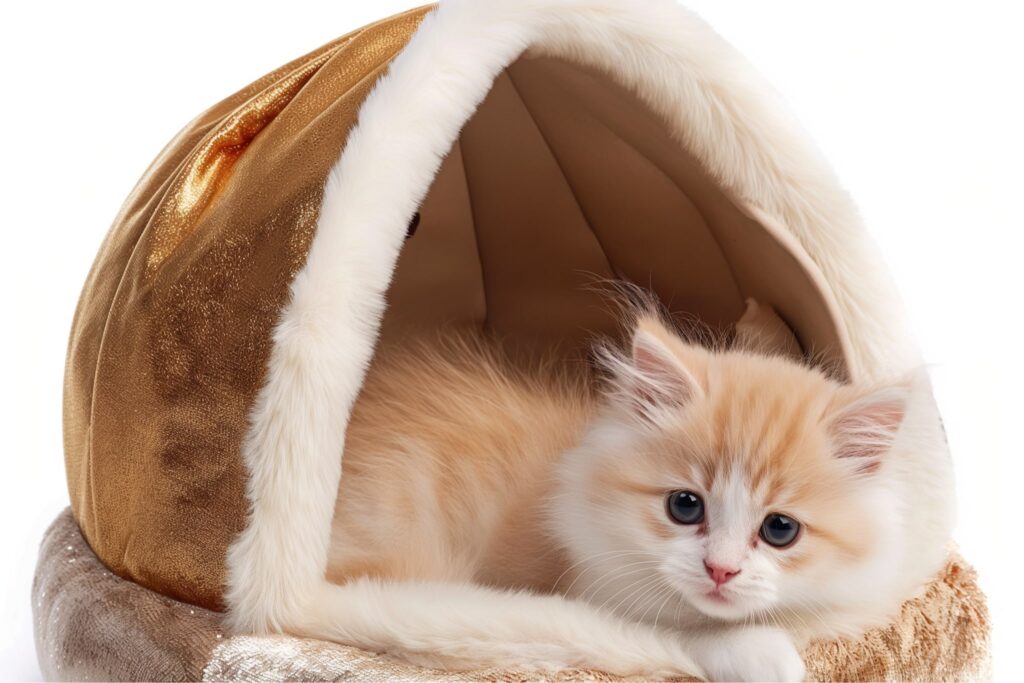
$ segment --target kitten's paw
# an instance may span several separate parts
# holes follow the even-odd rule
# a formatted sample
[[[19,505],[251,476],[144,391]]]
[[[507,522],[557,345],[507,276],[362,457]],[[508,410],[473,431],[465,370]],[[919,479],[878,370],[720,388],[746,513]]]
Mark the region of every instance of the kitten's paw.
[[[753,627],[726,631],[715,637],[709,637],[697,654],[697,659],[709,679],[715,681],[775,681],[794,682],[803,680],[805,673],[805,665],[790,636],[781,629],[769,627]]]

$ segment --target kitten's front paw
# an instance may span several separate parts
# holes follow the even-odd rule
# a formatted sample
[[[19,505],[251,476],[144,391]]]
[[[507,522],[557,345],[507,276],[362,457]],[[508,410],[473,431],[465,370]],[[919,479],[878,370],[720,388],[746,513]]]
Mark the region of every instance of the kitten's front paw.
[[[709,679],[715,681],[802,681],[805,674],[805,665],[790,636],[780,629],[769,627],[753,627],[726,631],[719,636],[709,638],[697,654],[697,658]]]

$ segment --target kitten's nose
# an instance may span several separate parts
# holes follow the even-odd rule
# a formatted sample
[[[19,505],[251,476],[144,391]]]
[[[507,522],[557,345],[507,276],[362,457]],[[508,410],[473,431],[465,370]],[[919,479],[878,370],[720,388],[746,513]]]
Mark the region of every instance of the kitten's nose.
[[[740,572],[740,570],[709,563],[705,560],[704,565],[708,576],[715,582],[716,586],[720,586],[730,580]]]

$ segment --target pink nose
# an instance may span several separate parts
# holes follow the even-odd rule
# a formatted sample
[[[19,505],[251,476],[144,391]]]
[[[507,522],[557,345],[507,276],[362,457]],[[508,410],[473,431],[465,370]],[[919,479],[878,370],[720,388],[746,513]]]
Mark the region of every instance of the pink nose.
[[[708,576],[715,582],[716,586],[720,586],[730,580],[740,572],[739,570],[708,563],[705,559],[704,564]]]

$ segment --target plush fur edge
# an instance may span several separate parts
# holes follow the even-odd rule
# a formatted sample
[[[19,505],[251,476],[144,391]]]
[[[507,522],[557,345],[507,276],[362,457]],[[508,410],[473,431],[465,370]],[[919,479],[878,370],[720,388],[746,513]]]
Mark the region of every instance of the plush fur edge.
[[[292,284],[291,297],[275,330],[268,373],[251,414],[251,426],[243,446],[251,508],[246,527],[229,550],[226,599],[231,627],[238,631],[263,633],[293,629],[329,586],[324,578],[347,420],[375,346],[384,299],[409,219],[427,192],[443,158],[501,70],[526,50],[592,65],[638,93],[730,192],[785,225],[814,259],[833,288],[840,311],[852,335],[852,370],[861,377],[888,375],[912,364],[914,358],[890,284],[851,202],[822,158],[770,89],[733,50],[699,19],[670,0],[442,0],[367,98],[341,157],[327,178],[317,229],[304,267]]]

